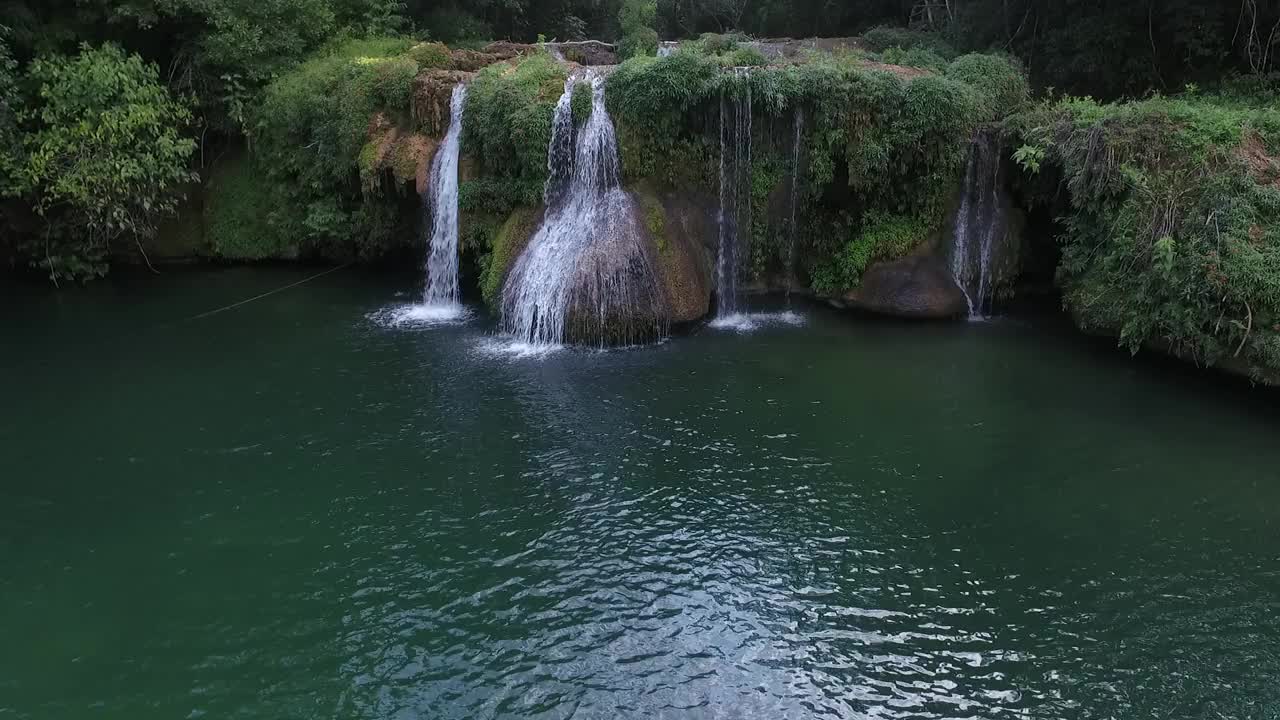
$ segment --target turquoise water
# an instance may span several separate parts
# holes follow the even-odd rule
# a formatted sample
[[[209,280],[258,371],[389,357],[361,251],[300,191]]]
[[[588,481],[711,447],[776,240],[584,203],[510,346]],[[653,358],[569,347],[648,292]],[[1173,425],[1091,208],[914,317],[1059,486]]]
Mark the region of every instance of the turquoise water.
[[[344,271],[209,317],[187,318],[306,277],[300,270],[184,272],[63,293],[10,293],[0,311],[3,475],[0,502],[0,718],[1171,718],[1280,718],[1280,460],[1274,396],[1142,361],[1033,322],[927,325],[872,322],[801,304],[802,323],[763,322],[750,334],[708,328],[649,349],[519,356],[508,351],[483,313],[456,327],[387,327],[384,311],[417,296],[411,282]]]

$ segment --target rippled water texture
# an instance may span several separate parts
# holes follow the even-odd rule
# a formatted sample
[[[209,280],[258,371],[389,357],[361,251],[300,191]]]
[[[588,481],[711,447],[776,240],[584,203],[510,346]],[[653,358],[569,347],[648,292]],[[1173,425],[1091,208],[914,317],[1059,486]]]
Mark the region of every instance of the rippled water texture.
[[[751,333],[709,327],[649,349],[528,355],[503,352],[483,312],[461,326],[384,322],[417,291],[348,270],[201,320],[184,319],[301,278],[291,272],[221,271],[4,300],[0,387],[6,410],[0,423],[0,718],[1120,718],[1275,718],[1280,710],[1280,458],[1274,401],[1019,322],[923,326],[871,323],[798,304],[804,322],[759,322]]]

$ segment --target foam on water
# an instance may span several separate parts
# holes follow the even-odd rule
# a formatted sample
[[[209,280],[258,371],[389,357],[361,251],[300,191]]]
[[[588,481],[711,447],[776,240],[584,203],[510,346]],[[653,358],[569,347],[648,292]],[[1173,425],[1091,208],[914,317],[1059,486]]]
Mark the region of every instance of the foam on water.
[[[425,327],[460,324],[470,319],[473,314],[471,310],[461,304],[443,305],[431,305],[418,303],[399,305],[381,309],[366,316],[371,322],[384,327],[396,328]]]
[[[799,326],[805,324],[805,318],[802,314],[789,310],[777,312],[739,313],[716,317],[709,324],[710,328],[740,332],[751,332],[763,326],[778,325]]]

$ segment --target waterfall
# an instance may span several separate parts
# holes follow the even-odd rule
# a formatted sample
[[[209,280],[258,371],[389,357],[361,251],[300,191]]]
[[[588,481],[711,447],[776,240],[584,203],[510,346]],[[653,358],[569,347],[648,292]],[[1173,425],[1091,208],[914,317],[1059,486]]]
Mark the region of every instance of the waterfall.
[[[970,146],[959,208],[956,212],[950,258],[952,275],[966,296],[970,317],[979,318],[990,311],[994,293],[994,262],[997,244],[1004,242],[1006,231],[1006,208],[1001,196],[1003,177],[1003,164],[1000,159],[998,138],[991,131],[979,130]]]
[[[654,258],[645,237],[634,201],[619,185],[619,160],[614,126],[604,104],[605,78],[591,67],[570,75],[554,112],[552,139],[548,148],[548,178],[545,190],[546,217],[509,273],[502,297],[502,329],[532,345],[557,345],[567,341],[595,342],[599,344],[631,344],[658,339],[665,334],[669,317]],[[592,115],[581,128],[574,128],[571,106],[572,91],[580,83],[588,83],[592,90]]]
[[[451,99],[451,118],[447,133],[432,162],[426,202],[431,219],[430,249],[427,262],[427,278],[424,302],[426,306],[445,309],[459,307],[458,254],[458,170],[462,121],[466,92],[466,85],[458,84],[453,89]]]
[[[659,46],[657,52],[657,58],[668,57],[675,54],[679,46],[679,43],[674,41],[664,41],[659,43]]]
[[[804,120],[803,108],[798,106],[794,109],[793,127],[792,170],[790,193],[790,207],[789,240],[786,262],[786,297],[789,304],[794,277],[795,247],[798,232],[797,225],[797,211],[799,191],[799,172],[802,135]]]
[[[750,233],[752,214],[751,198],[752,130],[752,95],[748,68],[735,68],[735,91],[732,104],[723,93],[720,98],[719,159],[720,205],[718,217],[717,300],[717,319],[728,320],[739,313],[737,287],[741,241],[740,230],[744,225]],[[731,113],[733,124],[731,130],[728,121]]]

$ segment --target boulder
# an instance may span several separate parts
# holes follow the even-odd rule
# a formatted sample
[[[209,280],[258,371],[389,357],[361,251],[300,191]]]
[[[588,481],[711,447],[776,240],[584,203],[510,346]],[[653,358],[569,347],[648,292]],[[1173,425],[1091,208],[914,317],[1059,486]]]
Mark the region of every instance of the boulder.
[[[964,293],[954,280],[947,266],[934,255],[914,255],[894,260],[874,263],[864,273],[859,287],[845,294],[840,301],[841,305],[888,316],[918,319],[946,319],[967,315],[968,305]]]
[[[647,182],[632,189],[645,229],[654,246],[672,323],[688,323],[702,318],[709,313],[714,281],[715,242],[717,238],[714,214],[715,202],[688,193],[676,192],[657,193]]]

